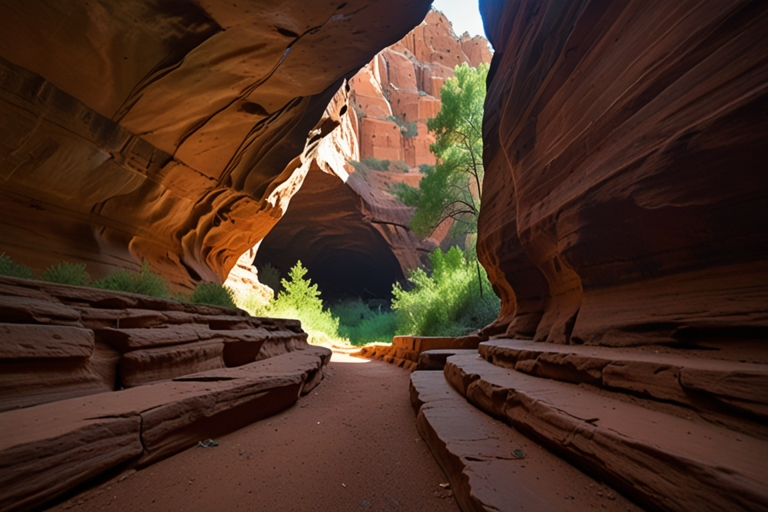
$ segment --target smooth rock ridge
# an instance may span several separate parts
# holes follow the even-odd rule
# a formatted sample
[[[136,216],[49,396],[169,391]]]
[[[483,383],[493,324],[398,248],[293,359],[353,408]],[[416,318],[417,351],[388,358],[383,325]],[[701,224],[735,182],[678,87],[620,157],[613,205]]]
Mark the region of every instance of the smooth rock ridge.
[[[0,411],[79,396],[130,387],[212,369],[239,366],[255,360],[309,347],[299,321],[250,317],[241,310],[189,304],[126,293],[0,277],[0,360],[5,368],[0,377]]]
[[[606,486],[592,479],[512,428],[485,414],[471,405],[447,383],[442,372],[430,371],[416,371],[411,374],[411,400],[418,413],[416,426],[448,478],[455,497],[464,512],[522,510],[538,511],[561,510],[576,511],[600,509],[623,512],[641,510],[625,498]]]
[[[234,368],[218,369],[124,390],[81,397],[0,413],[0,507],[4,510],[22,510],[41,506],[65,492],[107,471],[131,464],[145,466],[194,445],[200,440],[217,437],[290,407],[302,394],[306,394],[321,381],[324,367],[330,360],[330,350],[319,347],[312,347]]]
[[[532,0],[508,2],[480,0],[480,7],[489,40],[495,49],[489,80],[484,122],[484,191],[478,230],[478,255],[502,301],[502,314],[493,329],[507,337],[576,344],[626,346],[699,340],[723,346],[743,338],[764,344],[768,333],[768,241],[765,135],[768,131],[768,59],[768,3],[743,0],[724,2],[705,1],[628,0],[624,2]]]
[[[471,403],[491,416],[501,419],[561,456],[577,467],[599,478],[647,508],[680,511],[695,510],[768,510],[768,486],[764,477],[768,472],[768,441],[707,422],[674,410],[671,406],[661,410],[640,402],[623,399],[621,394],[600,394],[585,387],[531,376],[492,364],[477,356],[456,355],[448,359],[444,373],[449,383]]]

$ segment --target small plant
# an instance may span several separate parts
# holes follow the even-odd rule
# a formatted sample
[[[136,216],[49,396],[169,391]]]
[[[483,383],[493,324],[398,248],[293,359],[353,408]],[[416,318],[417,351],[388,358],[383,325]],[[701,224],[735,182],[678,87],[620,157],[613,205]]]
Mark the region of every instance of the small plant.
[[[474,254],[468,259],[461,249],[455,246],[445,253],[438,248],[429,256],[432,267],[431,275],[422,269],[416,269],[409,275],[409,281],[415,286],[408,292],[396,284],[393,290],[394,297],[392,306],[397,318],[398,334],[430,336],[460,336],[483,327],[493,321],[498,313],[500,305],[498,297],[490,292],[491,286],[484,271],[476,266]],[[478,284],[477,272],[481,272],[482,278]]]
[[[405,138],[412,138],[418,136],[418,126],[415,121],[411,121],[401,129],[402,136]]]
[[[188,299],[188,302],[199,304],[204,304],[229,308],[236,308],[234,301],[234,294],[233,290],[226,286],[212,282],[203,282],[198,284]]]
[[[394,168],[402,172],[406,173],[410,171],[410,168],[407,163],[401,160],[397,160],[391,164]]]
[[[138,273],[128,271],[123,269],[100,280],[92,283],[93,287],[102,289],[135,293],[151,296],[165,298],[169,297],[169,290],[168,283],[161,277],[151,271],[146,260],[142,260],[142,267]]]
[[[398,117],[393,115],[386,118],[389,121],[396,123],[400,128],[401,133],[404,138],[412,138],[418,136],[418,127],[417,122],[413,121],[406,123]]]
[[[15,263],[11,258],[4,253],[0,254],[0,275],[29,279],[33,279],[33,274],[31,268],[27,267],[27,266]]]
[[[359,298],[355,300],[348,300],[330,308],[339,321],[339,334],[350,341],[354,345],[361,345],[374,342],[385,343],[391,343],[396,330],[396,318],[394,313],[390,311],[382,311],[381,307],[373,309]]]
[[[388,160],[382,160],[374,158],[366,158],[362,160],[363,164],[370,169],[381,171],[389,171],[390,161]]]
[[[282,290],[281,279],[281,271],[270,263],[265,263],[258,270],[258,278],[261,283],[271,288],[275,294]]]
[[[87,286],[90,281],[90,277],[85,270],[86,266],[85,263],[74,264],[69,262],[64,261],[55,266],[51,266],[44,272],[42,279],[47,282],[80,286]]]
[[[277,296],[264,306],[246,310],[254,316],[262,316],[286,318],[296,318],[301,321],[303,330],[308,333],[310,342],[315,343],[326,343],[332,340],[339,340],[339,322],[324,305],[320,297],[318,286],[305,277],[308,270],[298,260],[296,264],[289,272],[289,279],[283,279],[281,282],[283,289]]]
[[[391,164],[390,160],[382,160],[375,158],[366,158],[361,161],[355,161],[351,160],[349,162],[356,170],[362,174],[366,174],[368,170],[384,171],[388,171]]]

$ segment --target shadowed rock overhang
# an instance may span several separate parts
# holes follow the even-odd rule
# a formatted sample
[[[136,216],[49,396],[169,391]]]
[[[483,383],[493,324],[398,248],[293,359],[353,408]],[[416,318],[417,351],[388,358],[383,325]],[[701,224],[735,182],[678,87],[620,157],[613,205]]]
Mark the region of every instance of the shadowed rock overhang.
[[[384,47],[398,40],[425,17],[430,2],[423,0],[307,2],[302,0],[226,2],[210,1],[177,3],[131,0],[124,2],[93,1],[86,4],[11,2],[0,7],[0,219],[0,247],[12,257],[39,270],[62,260],[85,261],[92,276],[99,277],[119,267],[135,268],[142,258],[179,287],[198,279],[217,280],[225,278],[241,254],[255,246],[280,218],[308,170],[312,144],[345,113],[342,107],[328,114],[331,125],[320,119],[342,83]]]

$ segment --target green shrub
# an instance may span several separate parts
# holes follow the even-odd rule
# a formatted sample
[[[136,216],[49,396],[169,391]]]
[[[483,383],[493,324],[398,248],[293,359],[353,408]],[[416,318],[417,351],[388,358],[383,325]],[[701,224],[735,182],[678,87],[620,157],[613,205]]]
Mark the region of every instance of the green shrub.
[[[388,160],[382,160],[375,158],[364,158],[361,163],[370,169],[381,171],[389,171],[390,161]]]
[[[357,161],[351,160],[349,162],[355,169],[357,171],[364,175],[368,171],[372,170],[381,171],[385,172],[388,171],[391,163],[389,160],[382,160],[375,158],[366,158],[361,161]]]
[[[478,269],[474,258],[467,259],[464,253],[457,246],[444,253],[439,248],[429,255],[432,266],[432,272],[430,276],[422,269],[416,269],[409,275],[409,280],[413,285],[413,290],[407,291],[396,284],[393,289],[394,298],[392,307],[397,318],[397,333],[408,335],[437,336],[460,336],[483,327],[494,320],[499,311],[500,301],[492,291],[485,272],[481,268],[482,282],[482,295],[477,276]]]
[[[151,296],[165,298],[169,298],[169,289],[167,281],[151,271],[146,260],[142,260],[142,265],[141,269],[138,273],[125,270],[121,270],[91,284],[93,287],[102,289],[135,293]]]
[[[281,282],[283,289],[277,296],[264,306],[255,306],[252,310],[248,310],[252,315],[285,318],[296,318],[301,321],[303,330],[308,333],[310,343],[325,343],[335,339],[339,339],[339,320],[332,315],[330,311],[324,308],[317,285],[305,278],[307,271],[299,260],[290,271],[288,280],[284,279]]]
[[[374,342],[391,343],[396,330],[396,318],[394,313],[390,311],[382,311],[381,308],[373,309],[359,299],[349,300],[332,307],[332,314],[339,319],[339,334],[350,341],[354,345],[360,345]]]
[[[0,275],[29,279],[33,279],[33,274],[31,268],[14,262],[11,258],[4,253],[0,254]]]
[[[402,172],[409,172],[410,170],[410,166],[405,162],[401,160],[396,161],[391,164],[394,168]]]
[[[199,304],[204,304],[229,308],[236,308],[234,301],[234,293],[232,289],[224,285],[212,282],[203,282],[198,284],[188,299],[188,302]]]
[[[275,294],[282,290],[281,281],[281,274],[279,270],[270,263],[265,263],[258,270],[258,281],[271,288]]]
[[[86,266],[85,263],[74,264],[65,261],[56,266],[50,266],[44,273],[42,277],[44,281],[55,283],[82,286],[87,286],[90,281],[90,277],[85,270]]]
[[[399,126],[402,136],[406,138],[412,138],[418,136],[418,126],[416,122],[417,121],[413,121],[406,123],[398,117],[393,115],[386,118],[389,121],[393,122]]]

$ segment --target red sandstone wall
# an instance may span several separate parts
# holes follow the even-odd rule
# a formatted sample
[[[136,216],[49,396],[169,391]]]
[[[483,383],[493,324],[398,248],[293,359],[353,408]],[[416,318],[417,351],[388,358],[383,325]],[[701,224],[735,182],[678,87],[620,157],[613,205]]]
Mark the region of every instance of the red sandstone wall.
[[[435,138],[428,132],[426,121],[436,116],[441,109],[440,90],[445,79],[454,76],[455,65],[466,63],[475,67],[482,62],[489,63],[492,55],[486,39],[480,36],[472,37],[465,33],[460,39],[454,34],[451,22],[441,13],[431,10],[424,21],[397,43],[383,50],[350,81],[351,91],[351,101],[359,119],[360,159],[373,158],[395,161],[400,160],[415,168],[422,164],[434,165],[435,160],[429,149]],[[400,136],[400,126],[387,118],[397,116],[403,123],[416,122],[418,126],[418,136],[409,137]]]
[[[768,323],[768,195],[766,136],[768,132],[768,3],[740,1],[628,1],[624,2],[531,0],[508,2],[481,0],[481,8],[489,37],[495,49],[486,104],[485,199],[480,221],[479,254],[504,302],[500,324],[508,324],[508,334],[550,341],[619,345],[680,340],[700,336],[764,338]]]

